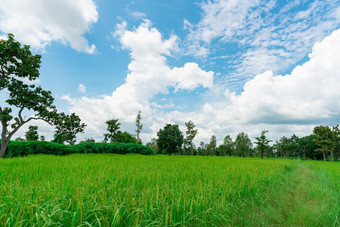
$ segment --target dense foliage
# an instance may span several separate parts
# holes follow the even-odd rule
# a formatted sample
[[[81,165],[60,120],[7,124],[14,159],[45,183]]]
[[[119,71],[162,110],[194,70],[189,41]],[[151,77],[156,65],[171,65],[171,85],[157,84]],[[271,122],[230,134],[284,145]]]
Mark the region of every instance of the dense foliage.
[[[174,153],[180,152],[181,149],[183,144],[184,138],[182,133],[179,129],[178,125],[176,124],[166,124],[164,128],[159,130],[157,134],[158,138],[157,141],[157,145],[159,148],[159,150],[170,155]]]
[[[8,151],[6,152],[5,157],[26,156],[26,155],[37,154],[65,155],[77,153],[105,153],[126,154],[131,153],[144,154],[146,155],[155,153],[148,147],[133,143],[100,143],[86,142],[75,145],[65,145],[57,143],[52,142],[40,141],[29,141],[25,142],[11,141],[8,146]]]

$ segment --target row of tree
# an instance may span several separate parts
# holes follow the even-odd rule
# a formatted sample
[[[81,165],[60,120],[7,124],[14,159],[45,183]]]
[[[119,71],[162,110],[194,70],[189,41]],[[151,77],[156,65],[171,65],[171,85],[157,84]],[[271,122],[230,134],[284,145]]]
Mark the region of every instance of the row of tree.
[[[193,141],[198,132],[193,121],[185,123],[187,129],[185,138],[177,125],[166,124],[166,126],[157,133],[158,138],[154,138],[147,145],[153,149],[157,153],[192,155],[230,156],[251,157],[259,156],[260,157],[282,157],[291,158],[314,159],[326,161],[327,157],[333,162],[337,157],[340,161],[340,131],[338,125],[331,128],[328,126],[316,126],[313,131],[313,134],[306,136],[300,138],[294,134],[290,137],[283,136],[277,141],[273,143],[267,137],[268,131],[263,130],[260,136],[255,138],[255,148],[252,142],[246,133],[242,132],[237,135],[234,142],[230,135],[226,135],[222,143],[218,147],[216,135],[212,135],[209,143],[200,142],[199,146],[195,148]]]

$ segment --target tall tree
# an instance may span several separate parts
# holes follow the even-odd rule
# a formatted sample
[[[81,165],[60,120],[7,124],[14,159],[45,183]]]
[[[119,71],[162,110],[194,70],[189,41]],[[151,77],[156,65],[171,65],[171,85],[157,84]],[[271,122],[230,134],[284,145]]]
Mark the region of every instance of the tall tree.
[[[333,146],[331,150],[330,149],[331,157],[331,161],[334,162],[334,158],[335,154],[334,154],[337,148],[339,147],[340,143],[340,132],[339,125],[337,125],[332,127],[332,132],[333,136],[332,134]]]
[[[210,142],[208,146],[209,154],[213,156],[216,155],[217,141],[217,139],[215,135],[211,135],[213,136],[211,137]]]
[[[227,135],[224,139],[223,143],[225,147],[226,155],[227,153],[230,157],[232,155],[234,148],[234,141],[233,143],[232,139],[230,135]]]
[[[235,149],[238,153],[239,151],[240,156],[245,157],[246,155],[250,156],[250,152],[252,147],[252,145],[251,141],[246,133],[242,132],[238,134],[236,139],[235,142]]]
[[[41,62],[41,55],[31,55],[30,47],[26,45],[22,46],[19,42],[15,41],[14,36],[10,33],[7,40],[1,39],[0,42],[0,92],[4,91],[9,97],[5,100],[6,104],[1,103],[0,110],[0,120],[2,127],[0,157],[3,157],[7,149],[9,141],[16,132],[25,124],[31,121],[41,119],[52,125],[57,115],[56,108],[53,104],[54,99],[52,96],[50,91],[43,90],[40,86],[36,86],[33,84],[28,84],[24,81],[34,82],[39,76],[39,70]],[[26,119],[22,116],[24,111],[29,111],[34,113],[35,115]],[[17,117],[12,114],[14,106],[16,109]]]
[[[327,153],[332,151],[334,146],[334,142],[333,140],[334,134],[331,129],[327,126],[325,126],[319,125],[321,126],[316,126],[313,130],[314,135],[316,136],[314,140],[314,141],[318,147],[317,150],[321,151],[323,154],[323,160],[326,161],[326,153]]]
[[[185,123],[185,124],[187,128],[186,133],[185,144],[189,146],[190,147],[190,151],[191,155],[194,155],[193,141],[196,136],[198,132],[198,129],[195,129],[195,125],[190,119],[189,121]]]
[[[158,138],[157,141],[157,145],[160,150],[161,151],[165,151],[170,155],[173,153],[178,152],[182,146],[183,142],[183,135],[179,128],[177,124],[171,125],[173,124],[166,124],[164,128],[159,130],[157,134]]]
[[[106,142],[110,140],[110,142],[115,142],[116,137],[118,132],[120,128],[120,123],[118,123],[118,119],[114,119],[106,121],[107,127],[107,129],[108,133],[104,134],[104,141],[106,141]]]
[[[60,114],[58,119],[56,123],[56,130],[54,136],[55,139],[54,142],[62,143],[66,142],[70,144],[70,145],[74,145],[76,141],[76,134],[84,132],[86,125],[87,124],[81,123],[81,118],[74,113],[70,114],[72,115],[67,115],[63,113],[61,114]]]
[[[38,126],[34,126],[30,125],[28,129],[28,130],[25,135],[26,141],[37,141],[39,139],[38,130]]]
[[[137,129],[136,130],[137,136],[136,140],[137,138],[137,143],[140,144],[142,144],[142,142],[139,136],[141,131],[143,127],[143,124],[141,124],[141,111],[139,111],[136,118],[136,125]]]
[[[263,130],[261,133],[261,135],[262,136],[254,138],[256,139],[255,145],[256,144],[257,144],[257,148],[260,152],[261,156],[261,159],[263,159],[263,155],[265,151],[269,148],[269,142],[271,142],[271,140],[268,140],[266,136],[267,130]]]

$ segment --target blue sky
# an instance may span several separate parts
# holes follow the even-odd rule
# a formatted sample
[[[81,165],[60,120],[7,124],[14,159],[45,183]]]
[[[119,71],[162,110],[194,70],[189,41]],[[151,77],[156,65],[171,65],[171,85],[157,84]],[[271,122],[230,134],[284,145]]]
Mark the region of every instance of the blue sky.
[[[200,131],[195,142],[207,141],[215,134],[220,142],[229,133],[234,139],[240,131],[247,132],[252,139],[264,129],[269,130],[269,136],[275,140],[284,135],[289,136],[294,133],[300,136],[310,134],[314,126],[321,124],[334,125],[339,123],[340,115],[339,87],[340,83],[339,48],[340,0],[300,0],[288,1],[254,0],[244,1],[230,0],[200,1],[178,0],[148,0],[122,1],[94,0],[56,1],[0,0],[0,37],[12,32],[20,42],[31,45],[35,53],[42,55],[41,75],[38,83],[44,88],[52,91],[58,108],[62,111],[77,113],[88,126],[85,133],[78,138],[92,137],[101,142],[105,128],[105,121],[117,117],[122,124],[122,129],[134,134],[136,113],[141,109],[143,125],[142,138],[147,143],[165,123],[178,123],[184,133],[184,123],[192,119]],[[53,128],[41,122],[34,122],[48,139],[53,136]],[[25,127],[17,134],[24,135]]]

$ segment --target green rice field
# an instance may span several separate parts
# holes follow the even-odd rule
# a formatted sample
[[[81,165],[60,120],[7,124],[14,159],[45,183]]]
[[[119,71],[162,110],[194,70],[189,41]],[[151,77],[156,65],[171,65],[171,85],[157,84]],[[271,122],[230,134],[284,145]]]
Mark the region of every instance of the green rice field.
[[[340,180],[340,163],[327,163],[315,161],[304,161],[285,159],[268,159],[225,157],[156,156],[101,154],[75,154],[66,156],[35,155],[17,158],[0,160],[0,226],[253,226],[279,225],[286,226],[340,226],[340,209],[339,202]]]

